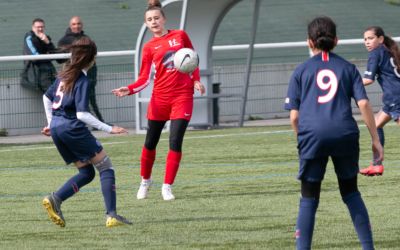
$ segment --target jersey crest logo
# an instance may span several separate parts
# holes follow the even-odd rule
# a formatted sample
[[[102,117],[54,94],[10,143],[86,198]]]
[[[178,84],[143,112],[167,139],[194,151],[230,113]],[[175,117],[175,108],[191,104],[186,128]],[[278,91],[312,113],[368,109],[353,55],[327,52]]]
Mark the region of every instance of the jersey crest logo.
[[[174,70],[175,70],[173,59],[174,57],[175,51],[167,51],[164,56],[162,62],[163,66],[166,68],[168,72]]]
[[[173,40],[169,40],[168,42],[171,48],[172,47],[179,46],[182,44],[178,42],[177,43],[176,39],[171,39]]]

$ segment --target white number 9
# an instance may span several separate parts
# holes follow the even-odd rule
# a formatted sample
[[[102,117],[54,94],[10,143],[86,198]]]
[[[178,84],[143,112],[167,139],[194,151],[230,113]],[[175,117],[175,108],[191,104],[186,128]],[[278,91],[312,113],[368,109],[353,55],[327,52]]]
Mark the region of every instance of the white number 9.
[[[322,96],[318,96],[318,103],[326,103],[330,101],[336,95],[338,87],[338,83],[337,78],[334,72],[330,70],[326,69],[325,69],[318,72],[317,77],[317,83],[318,87],[322,90],[330,90],[326,94]],[[328,78],[329,80],[324,82],[324,78],[325,79]]]

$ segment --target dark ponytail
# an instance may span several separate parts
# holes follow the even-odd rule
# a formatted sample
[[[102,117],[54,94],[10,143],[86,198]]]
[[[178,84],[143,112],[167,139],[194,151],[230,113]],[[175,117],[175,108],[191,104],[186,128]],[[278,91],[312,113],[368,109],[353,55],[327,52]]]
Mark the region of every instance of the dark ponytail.
[[[308,38],[314,43],[315,48],[319,49],[323,51],[331,51],[336,45],[336,25],[331,18],[325,16],[321,16],[314,19],[308,24]]]

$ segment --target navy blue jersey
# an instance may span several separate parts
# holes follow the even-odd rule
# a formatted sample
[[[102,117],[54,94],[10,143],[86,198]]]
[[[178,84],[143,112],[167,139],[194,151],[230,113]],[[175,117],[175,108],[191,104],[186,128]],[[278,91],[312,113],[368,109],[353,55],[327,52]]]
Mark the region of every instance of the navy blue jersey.
[[[400,70],[396,69],[396,68],[391,55],[388,49],[385,46],[381,45],[375,49],[369,52],[367,67],[364,73],[364,78],[374,80],[377,76],[377,80],[381,87],[383,92],[383,103],[389,106],[393,106],[400,103]]]
[[[357,101],[364,99],[368,99],[363,85],[361,76],[356,67],[336,54],[323,52],[314,56],[297,67],[290,79],[287,97],[285,101],[285,109],[290,110],[294,109],[299,111],[298,131],[298,145],[300,158],[305,159],[311,159],[326,156],[338,156],[355,154],[359,152],[358,142],[359,134],[358,126],[352,115],[351,99],[353,98]]]
[[[45,94],[52,102],[52,111],[53,117],[62,117],[67,119],[65,120],[73,120],[79,124],[75,125],[83,126],[87,126],[83,122],[79,121],[76,116],[76,112],[89,112],[89,82],[87,76],[82,72],[76,81],[71,93],[63,93],[60,89],[60,79],[57,78],[53,85],[47,90]]]

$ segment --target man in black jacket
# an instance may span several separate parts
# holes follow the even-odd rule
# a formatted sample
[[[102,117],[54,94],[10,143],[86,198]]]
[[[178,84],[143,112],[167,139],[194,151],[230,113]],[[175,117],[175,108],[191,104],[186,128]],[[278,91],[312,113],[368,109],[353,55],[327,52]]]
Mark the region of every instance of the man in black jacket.
[[[69,51],[68,47],[76,40],[86,35],[83,30],[83,22],[79,16],[74,16],[70,19],[69,26],[66,31],[64,36],[59,40],[58,44],[59,50],[65,53]],[[89,96],[89,102],[95,114],[100,121],[104,122],[103,118],[100,112],[97,104],[96,97],[95,89],[97,82],[97,68],[96,64],[88,70],[88,76],[90,85]],[[56,62],[62,63],[68,60],[59,60]]]
[[[21,75],[21,84],[26,87],[42,91],[44,93],[50,85],[54,82],[55,78],[56,71],[54,66],[50,60],[38,60],[34,61],[24,61],[24,70]],[[45,24],[44,20],[39,18],[35,18],[32,22],[32,30],[26,33],[24,38],[23,55],[34,55],[54,53],[56,49],[51,41],[51,37],[45,34]]]

